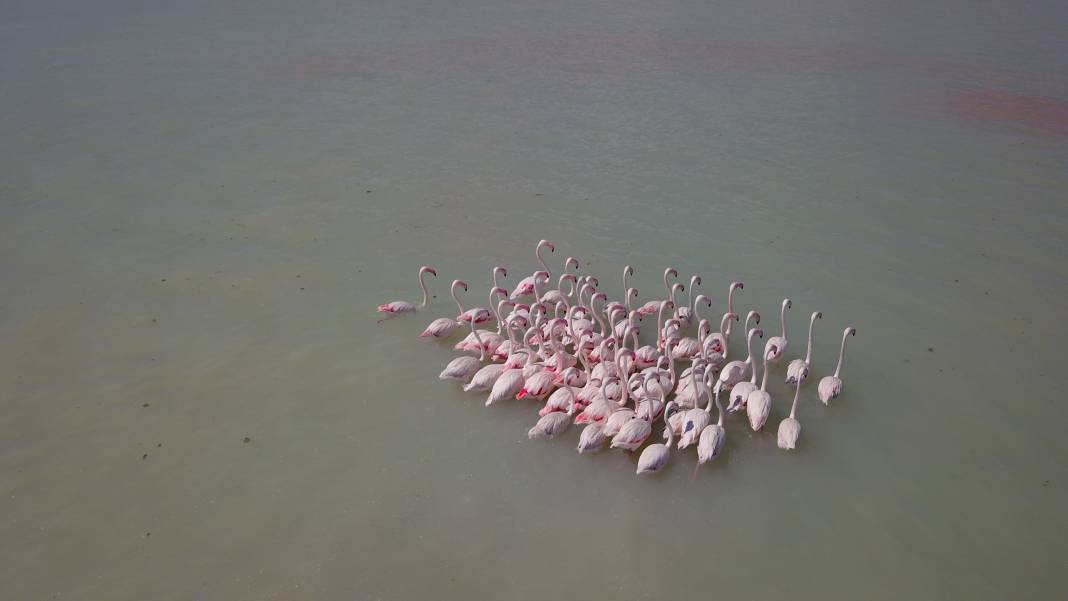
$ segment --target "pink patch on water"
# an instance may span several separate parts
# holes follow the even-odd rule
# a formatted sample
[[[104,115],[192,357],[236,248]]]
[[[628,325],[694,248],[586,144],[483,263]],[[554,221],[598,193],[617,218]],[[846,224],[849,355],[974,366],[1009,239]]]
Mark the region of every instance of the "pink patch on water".
[[[953,93],[950,99],[950,107],[958,115],[973,119],[989,121],[1061,135],[1068,135],[1068,102],[1050,98],[1031,96],[1018,93],[986,90],[977,91],[961,91]]]

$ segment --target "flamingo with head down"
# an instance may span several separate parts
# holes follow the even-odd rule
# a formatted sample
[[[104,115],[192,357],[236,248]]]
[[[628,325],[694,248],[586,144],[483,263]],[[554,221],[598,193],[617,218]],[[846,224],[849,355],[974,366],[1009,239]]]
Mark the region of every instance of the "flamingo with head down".
[[[399,314],[414,312],[418,309],[412,302],[398,300],[378,305],[377,312],[390,314],[388,316],[378,320],[378,324]],[[433,268],[428,266],[422,266],[419,271],[419,282],[423,295],[422,302],[418,308],[420,309],[428,307],[429,296],[424,279],[426,273],[430,273],[436,277],[438,272]]]

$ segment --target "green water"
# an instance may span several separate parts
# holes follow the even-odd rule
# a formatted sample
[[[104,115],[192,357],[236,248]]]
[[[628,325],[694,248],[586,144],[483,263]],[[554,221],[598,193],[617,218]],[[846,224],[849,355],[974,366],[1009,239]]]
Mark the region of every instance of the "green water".
[[[402,2],[0,3],[0,275],[0,474],[0,596],[13,599],[543,599],[547,598],[1052,599],[1065,587],[1067,450],[1061,371],[1068,272],[1068,47],[1061,32],[1068,12],[1056,3],[694,1]],[[792,297],[790,358],[800,356],[807,314],[822,310],[815,338],[813,377],[832,373],[842,327],[856,325],[843,370],[845,393],[828,408],[806,386],[798,415],[804,427],[796,453],[775,449],[774,430],[754,435],[737,414],[729,419],[726,456],[695,474],[692,450],[654,478],[636,479],[633,457],[575,454],[577,429],[552,442],[526,440],[537,406],[516,401],[492,407],[436,377],[454,353],[416,338],[429,320],[454,314],[446,286],[457,276],[472,284],[468,299],[483,304],[493,264],[509,266],[508,287],[536,268],[532,249],[540,237],[554,241],[553,271],[571,254],[617,298],[623,264],[632,264],[642,301],[661,295],[663,267],[700,275],[719,315],[731,279],[745,281],[738,308],[757,308],[776,332],[779,300]],[[414,273],[422,263],[438,267],[431,310],[376,326],[377,303],[419,296]],[[790,397],[780,366],[771,381],[773,427],[787,414]]]

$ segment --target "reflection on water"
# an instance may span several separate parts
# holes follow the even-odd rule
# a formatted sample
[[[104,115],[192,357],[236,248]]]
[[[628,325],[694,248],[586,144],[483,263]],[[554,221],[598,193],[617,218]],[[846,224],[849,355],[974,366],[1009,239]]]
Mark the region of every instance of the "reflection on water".
[[[629,598],[665,598],[705,591],[745,597],[844,598],[1051,598],[1063,585],[1066,473],[1058,371],[1066,272],[1065,80],[1064,9],[1051,3],[995,6],[761,1],[746,4],[581,2],[532,6],[509,2],[160,6],[118,0],[90,8],[63,2],[7,7],[0,28],[1,105],[0,262],[6,283],[0,320],[0,469],[7,476],[0,580],[11,598],[538,598],[594,589]],[[773,431],[755,435],[731,415],[724,458],[694,473],[694,454],[676,455],[663,475],[637,480],[632,456],[575,454],[577,427],[551,443],[526,440],[538,407],[521,401],[492,406],[435,377],[453,352],[417,337],[428,321],[453,312],[447,282],[463,277],[481,304],[495,263],[510,267],[509,287],[536,267],[531,250],[540,237],[557,242],[553,269],[572,254],[618,298],[622,265],[632,264],[643,301],[660,293],[663,266],[701,275],[715,314],[725,310],[727,282],[744,280],[738,307],[759,309],[773,331],[780,299],[793,298],[792,339],[818,309],[812,382],[832,371],[843,326],[859,326],[845,361],[845,393],[826,408],[806,386],[798,413],[805,429],[796,453],[778,451]],[[438,267],[429,310],[375,325],[377,303],[418,296],[413,274],[425,262]],[[770,381],[773,425],[786,416],[792,396],[779,370]]]

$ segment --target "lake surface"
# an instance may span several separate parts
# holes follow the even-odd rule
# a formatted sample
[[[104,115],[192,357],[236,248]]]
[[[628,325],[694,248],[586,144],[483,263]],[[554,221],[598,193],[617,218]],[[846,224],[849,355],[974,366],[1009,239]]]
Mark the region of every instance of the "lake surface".
[[[9,599],[669,599],[712,595],[746,599],[1054,599],[1067,585],[1068,444],[1063,376],[1068,257],[1068,11],[1064,2],[682,1],[240,2],[0,2],[0,475],[0,588]],[[553,271],[571,254],[617,298],[623,264],[633,264],[642,301],[661,296],[663,267],[701,274],[718,316],[732,278],[745,281],[738,308],[757,308],[775,333],[779,301],[789,295],[790,358],[801,355],[807,314],[819,309],[812,381],[802,390],[800,447],[791,454],[776,449],[774,431],[793,398],[776,367],[769,430],[754,435],[739,415],[729,417],[726,455],[694,474],[694,453],[676,454],[665,473],[640,480],[624,454],[577,455],[577,427],[553,442],[526,440],[537,406],[517,401],[485,409],[483,398],[436,379],[453,352],[415,337],[432,318],[454,314],[447,283],[458,276],[472,284],[468,301],[484,304],[493,264],[509,266],[508,287],[536,268],[532,250],[540,237],[556,242]],[[415,272],[422,263],[438,267],[430,310],[377,325],[376,304],[398,298],[418,299]],[[846,353],[843,395],[826,408],[815,397],[815,379],[833,372],[842,327],[859,328]]]

